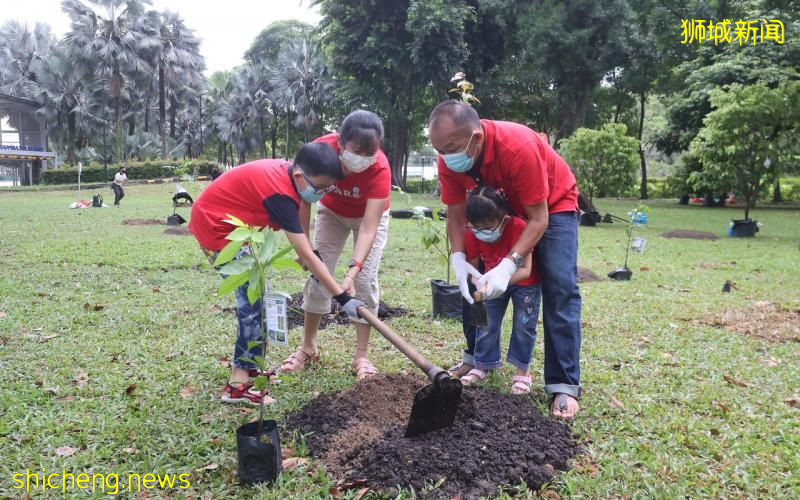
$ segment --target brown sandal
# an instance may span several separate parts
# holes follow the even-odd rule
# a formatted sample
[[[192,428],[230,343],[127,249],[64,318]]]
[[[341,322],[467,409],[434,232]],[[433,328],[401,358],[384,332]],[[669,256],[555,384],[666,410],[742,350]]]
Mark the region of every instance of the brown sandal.
[[[373,376],[379,373],[372,363],[366,358],[360,358],[354,361],[352,366],[357,380],[362,380]]]
[[[310,365],[318,361],[320,358],[319,352],[315,353],[309,353],[300,348],[282,362],[280,369],[281,373],[289,373],[302,371]]]

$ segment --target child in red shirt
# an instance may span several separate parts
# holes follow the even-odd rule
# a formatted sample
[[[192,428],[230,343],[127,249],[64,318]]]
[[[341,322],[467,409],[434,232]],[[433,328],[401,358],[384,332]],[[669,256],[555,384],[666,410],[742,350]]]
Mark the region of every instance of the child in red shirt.
[[[535,327],[537,323],[541,293],[532,255],[528,254],[524,260],[524,264],[512,275],[508,289],[498,298],[486,301],[488,325],[476,328],[473,360],[465,359],[464,363],[473,365],[472,369],[460,379],[464,385],[477,384],[485,380],[491,370],[501,367],[500,339],[503,320],[509,301],[513,302],[514,310],[510,343],[506,358],[507,362],[515,366],[516,372],[512,379],[511,392],[515,394],[530,394],[531,379],[529,369],[536,336]],[[466,203],[468,226],[465,237],[465,251],[467,260],[476,268],[486,272],[498,265],[510,252],[526,225],[523,219],[509,214],[505,199],[493,188],[484,185],[471,192]]]

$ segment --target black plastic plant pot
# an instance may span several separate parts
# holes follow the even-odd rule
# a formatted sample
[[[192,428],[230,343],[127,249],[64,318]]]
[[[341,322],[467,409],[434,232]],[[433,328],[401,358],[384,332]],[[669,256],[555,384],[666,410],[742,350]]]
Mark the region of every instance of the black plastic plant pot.
[[[579,224],[582,226],[595,226],[601,219],[599,212],[582,212],[580,216]]]
[[[614,280],[621,281],[629,281],[632,276],[632,271],[626,267],[622,267],[608,273],[608,277]]]
[[[415,213],[412,209],[399,209],[397,210],[391,210],[389,215],[393,218],[402,219],[409,219],[414,217]],[[432,209],[428,208],[424,208],[423,212],[426,217],[431,218],[433,213]]]
[[[759,230],[757,221],[750,219],[743,220],[733,220],[732,236],[736,237],[754,237]]]
[[[169,216],[168,215],[167,221],[167,225],[172,226],[179,226],[187,221],[179,214],[176,213]]]
[[[243,485],[262,483],[273,484],[282,470],[281,449],[276,420],[264,420],[259,440],[258,431],[258,422],[252,422],[239,427],[236,432],[238,456],[238,477]]]
[[[460,319],[462,315],[461,294],[459,286],[454,284],[450,284],[441,280],[431,280],[432,295],[433,315],[434,319],[443,317],[453,319]]]

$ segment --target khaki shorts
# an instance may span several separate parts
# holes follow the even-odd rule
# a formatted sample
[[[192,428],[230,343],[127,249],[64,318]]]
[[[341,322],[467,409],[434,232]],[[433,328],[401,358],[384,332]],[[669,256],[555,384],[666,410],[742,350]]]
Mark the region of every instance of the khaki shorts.
[[[315,246],[321,255],[321,259],[333,276],[337,262],[349,235],[352,231],[354,244],[357,239],[362,218],[341,217],[326,207],[318,205],[314,228]],[[388,238],[389,210],[381,216],[372,247],[355,282],[356,298],[365,302],[368,309],[377,316],[380,296],[378,273],[383,251]],[[305,285],[304,290],[303,311],[325,315],[331,311],[331,293],[315,279],[310,276]],[[357,322],[366,323],[363,319]]]

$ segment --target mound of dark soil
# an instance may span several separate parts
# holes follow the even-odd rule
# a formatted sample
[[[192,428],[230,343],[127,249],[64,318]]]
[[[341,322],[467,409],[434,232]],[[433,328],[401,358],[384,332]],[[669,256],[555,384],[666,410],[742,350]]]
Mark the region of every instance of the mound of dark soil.
[[[529,487],[536,489],[553,478],[557,470],[567,470],[569,460],[578,453],[578,448],[568,427],[551,418],[541,415],[528,399],[478,388],[465,388],[454,426],[406,439],[404,433],[414,393],[427,382],[416,376],[392,374],[372,377],[358,382],[344,391],[320,396],[286,419],[286,430],[302,432],[311,453],[324,465],[333,479],[351,481],[362,480],[373,489],[387,491],[395,487],[414,488],[417,493],[436,484],[438,488],[421,496],[473,498],[496,495],[498,486],[514,487],[525,481]]]
[[[164,234],[172,235],[185,236],[191,236],[192,234],[190,230],[186,227],[175,227],[164,230]]]
[[[709,240],[717,240],[718,238],[714,233],[708,232],[688,230],[673,230],[661,234],[660,236],[667,238],[681,238],[686,239]]]
[[[599,276],[589,269],[578,266],[578,270],[577,281],[579,283],[589,282],[600,281],[604,280],[604,278]]]
[[[165,225],[165,221],[160,219],[127,219],[122,221],[122,225]]]
[[[288,305],[288,325],[290,329],[304,324],[304,313],[302,309],[303,293],[297,293],[292,295],[292,299]],[[351,323],[346,314],[335,300],[331,300],[331,313],[323,316],[320,325],[320,329],[324,329],[331,323],[342,325],[348,325]],[[378,317],[384,321],[391,318],[404,315],[409,312],[403,307],[392,307],[380,300],[379,304]]]

